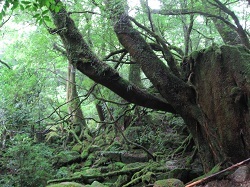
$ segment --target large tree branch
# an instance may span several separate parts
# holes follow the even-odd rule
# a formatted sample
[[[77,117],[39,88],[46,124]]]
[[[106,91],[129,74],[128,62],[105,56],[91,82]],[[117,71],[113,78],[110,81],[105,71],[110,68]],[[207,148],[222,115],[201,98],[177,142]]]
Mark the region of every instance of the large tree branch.
[[[58,13],[51,11],[53,18],[54,24],[56,25],[57,29],[51,32],[58,34],[61,38],[65,47],[67,54],[67,56],[70,62],[76,64],[77,69],[90,78],[95,81],[105,86],[129,102],[131,102],[141,106],[170,112],[174,113],[176,112],[172,106],[168,104],[164,101],[150,94],[124,79],[118,74],[118,72],[97,58],[95,54],[91,50],[84,39],[79,31],[76,27],[73,20],[69,16],[65,9],[62,8]]]
[[[169,47],[166,44],[167,42],[155,32],[153,31],[152,31],[135,20],[134,18],[130,17],[128,18],[139,27],[143,29],[149,34],[155,38],[157,42],[161,45],[163,50],[162,51],[164,58],[167,62],[171,70],[176,76],[180,77],[180,74],[176,65],[177,64],[176,60],[170,51]]]
[[[109,8],[112,4],[111,0],[109,0],[106,5],[110,11],[110,14],[114,24],[114,29],[117,36],[121,44],[125,47],[136,62],[139,63],[144,73],[158,90],[163,97],[176,109],[176,111],[182,115],[182,117],[188,116],[193,117],[195,116],[197,119],[201,117],[201,112],[196,103],[195,92],[192,87],[191,87],[179,78],[174,75],[164,63],[160,60],[137,30],[134,29],[132,25],[129,17],[124,10],[122,2],[120,7],[116,9]]]

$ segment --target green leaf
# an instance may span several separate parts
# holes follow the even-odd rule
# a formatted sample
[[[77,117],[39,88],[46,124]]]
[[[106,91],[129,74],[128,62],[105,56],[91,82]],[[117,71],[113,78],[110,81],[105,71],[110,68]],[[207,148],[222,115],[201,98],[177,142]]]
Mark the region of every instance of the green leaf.
[[[43,19],[40,19],[38,23],[39,25],[39,26],[43,24]]]
[[[6,10],[9,6],[10,5],[8,1],[6,1],[3,8]]]
[[[24,8],[27,9],[28,9],[32,6],[30,5],[28,5]]]
[[[29,1],[21,1],[21,3],[27,5],[31,4],[31,2]]]
[[[33,3],[33,6],[37,8],[39,7],[39,4],[37,3]]]
[[[50,7],[52,11],[54,11],[56,6],[53,4],[52,3]]]
[[[13,5],[11,9],[12,10],[16,9],[18,6],[19,5],[18,1],[15,1],[14,0]]]
[[[51,22],[51,20],[49,16],[44,16],[43,19],[48,22]]]
[[[35,7],[32,7],[33,12],[34,11],[37,11],[38,9],[38,8],[34,6]]]
[[[43,0],[39,0],[38,3],[40,7],[42,7],[46,5],[45,2],[47,1]]]
[[[38,13],[33,16],[34,18],[38,18],[42,16]]]
[[[20,5],[20,9],[23,11],[25,9],[23,5]]]
[[[50,1],[49,0],[45,0],[45,4],[47,8],[48,7],[49,9],[50,5]]]
[[[61,7],[60,6],[56,6],[55,8],[55,12],[58,13],[60,11]]]
[[[49,11],[50,10],[44,10],[42,13],[42,15],[46,15]]]

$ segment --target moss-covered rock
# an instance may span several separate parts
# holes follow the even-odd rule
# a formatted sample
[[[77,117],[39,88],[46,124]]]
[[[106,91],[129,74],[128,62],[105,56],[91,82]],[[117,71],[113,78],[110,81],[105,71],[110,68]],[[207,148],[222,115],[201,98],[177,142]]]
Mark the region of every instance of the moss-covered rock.
[[[184,186],[183,182],[177,179],[171,178],[173,179],[169,179],[159,180],[155,182],[153,187],[184,187]]]
[[[61,183],[48,185],[47,187],[84,187],[86,186],[78,183],[72,182],[63,182]]]
[[[87,159],[84,163],[85,168],[86,167],[88,167],[92,166],[92,165],[94,162],[96,158],[96,155],[94,153],[90,153],[92,154],[89,154]]]
[[[79,152],[77,153],[81,153],[82,147],[82,145],[78,143],[74,145],[71,150],[74,151]]]
[[[98,151],[102,150],[101,149],[98,145],[91,145],[93,146],[89,147],[89,151],[90,153]]]
[[[55,159],[55,161],[56,165],[60,165],[58,166],[64,165],[71,162],[72,161],[79,159],[80,159],[80,154],[78,152],[74,151],[61,151],[60,153],[56,155],[54,159]]]
[[[90,185],[86,185],[86,187],[107,187],[107,186],[97,181],[95,181]]]

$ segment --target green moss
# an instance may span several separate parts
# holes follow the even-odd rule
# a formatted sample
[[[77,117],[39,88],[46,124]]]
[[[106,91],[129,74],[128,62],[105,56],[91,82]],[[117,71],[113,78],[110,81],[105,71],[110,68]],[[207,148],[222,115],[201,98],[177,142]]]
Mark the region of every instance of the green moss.
[[[56,159],[58,163],[66,163],[79,157],[80,157],[80,154],[78,152],[74,151],[62,151],[57,155],[55,157],[55,161]]]
[[[82,147],[82,145],[80,144],[75,144],[71,150],[74,151],[79,152],[80,154]]]
[[[78,183],[72,182],[61,182],[63,183],[49,185],[46,187],[84,187],[84,185]]]
[[[241,93],[241,89],[238,87],[233,87],[230,92],[231,97],[232,96],[235,96],[239,93]]]
[[[81,158],[84,160],[88,157],[89,153],[89,148],[85,149],[84,149],[81,154]]]
[[[87,167],[91,166],[94,162],[96,158],[95,154],[91,153],[91,155],[90,153],[87,159],[84,164],[85,167]]]
[[[198,57],[200,53],[199,51],[193,51],[190,55],[190,57],[194,60],[196,60]]]
[[[155,174],[152,172],[147,172],[146,174],[142,176],[142,182],[146,184],[152,183],[150,182],[155,178]]]
[[[166,179],[164,180],[159,180],[154,183],[154,187],[184,187],[183,181],[182,183],[180,180],[176,179]]]
[[[112,164],[107,165],[109,166],[107,167],[112,170],[118,170],[124,167],[126,164],[125,164],[121,162],[116,162]]]
[[[101,175],[101,173],[99,169],[95,168],[85,168],[85,169],[79,172],[75,172],[73,175],[73,177],[88,176],[94,176]]]
[[[107,186],[97,181],[95,181],[88,187],[107,187]]]

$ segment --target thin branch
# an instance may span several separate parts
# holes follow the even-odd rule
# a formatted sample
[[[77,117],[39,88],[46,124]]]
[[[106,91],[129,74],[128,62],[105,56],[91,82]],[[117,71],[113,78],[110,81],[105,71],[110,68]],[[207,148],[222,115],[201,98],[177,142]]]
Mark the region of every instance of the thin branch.
[[[105,57],[104,58],[103,60],[107,60],[111,57],[117,54],[123,53],[126,52],[127,54],[127,50],[125,49],[122,49],[112,52]]]
[[[95,98],[96,99],[101,101],[110,103],[118,105],[127,105],[132,104],[128,102],[124,103],[120,103],[110,100],[106,100],[108,99],[101,98],[97,96],[93,93],[92,94]]]
[[[117,119],[115,123],[114,121],[114,124],[115,128],[119,131],[123,138],[126,142],[139,148],[145,151],[148,155],[150,157],[155,161],[155,157],[151,154],[149,150],[148,150],[143,146],[134,142],[130,141],[124,134],[122,130],[117,123],[118,121]],[[109,107],[108,107],[106,103],[104,103],[109,113],[112,120],[114,120],[114,117]],[[104,97],[101,92],[99,88],[99,92],[102,97]],[[134,110],[136,106],[135,104],[132,108],[132,110]]]
[[[74,98],[62,104],[55,108],[53,112],[49,115],[48,116],[41,119],[35,122],[36,123],[38,123],[44,120],[49,118],[55,113],[57,113],[55,112],[63,106],[75,100],[75,99],[78,97]],[[90,89],[88,93],[83,96],[78,96],[81,97],[85,97],[85,99],[83,101],[87,99],[94,90],[94,89],[97,85],[97,83],[95,83]]]
[[[71,11],[73,12],[68,12],[69,15],[74,14],[83,14],[87,13],[92,14],[101,15],[101,14],[96,12],[90,11]]]
[[[3,25],[7,23],[10,19],[12,16],[11,14],[7,19],[0,24],[0,28],[4,26]]]
[[[214,38],[206,36],[201,32],[194,28],[192,29],[197,32],[197,33],[201,35],[205,38],[210,40],[214,40]]]
[[[220,20],[224,22],[231,28],[236,31],[237,31],[237,27],[230,22],[224,18],[220,16],[211,14],[206,12],[199,11],[193,10],[192,11],[187,9],[183,9],[169,10],[154,10],[156,9],[152,10],[152,13],[156,14],[165,15],[181,15],[198,14],[208,17],[213,17]]]
[[[11,69],[11,68],[8,64],[1,60],[0,59],[0,63],[4,65],[9,69]]]

